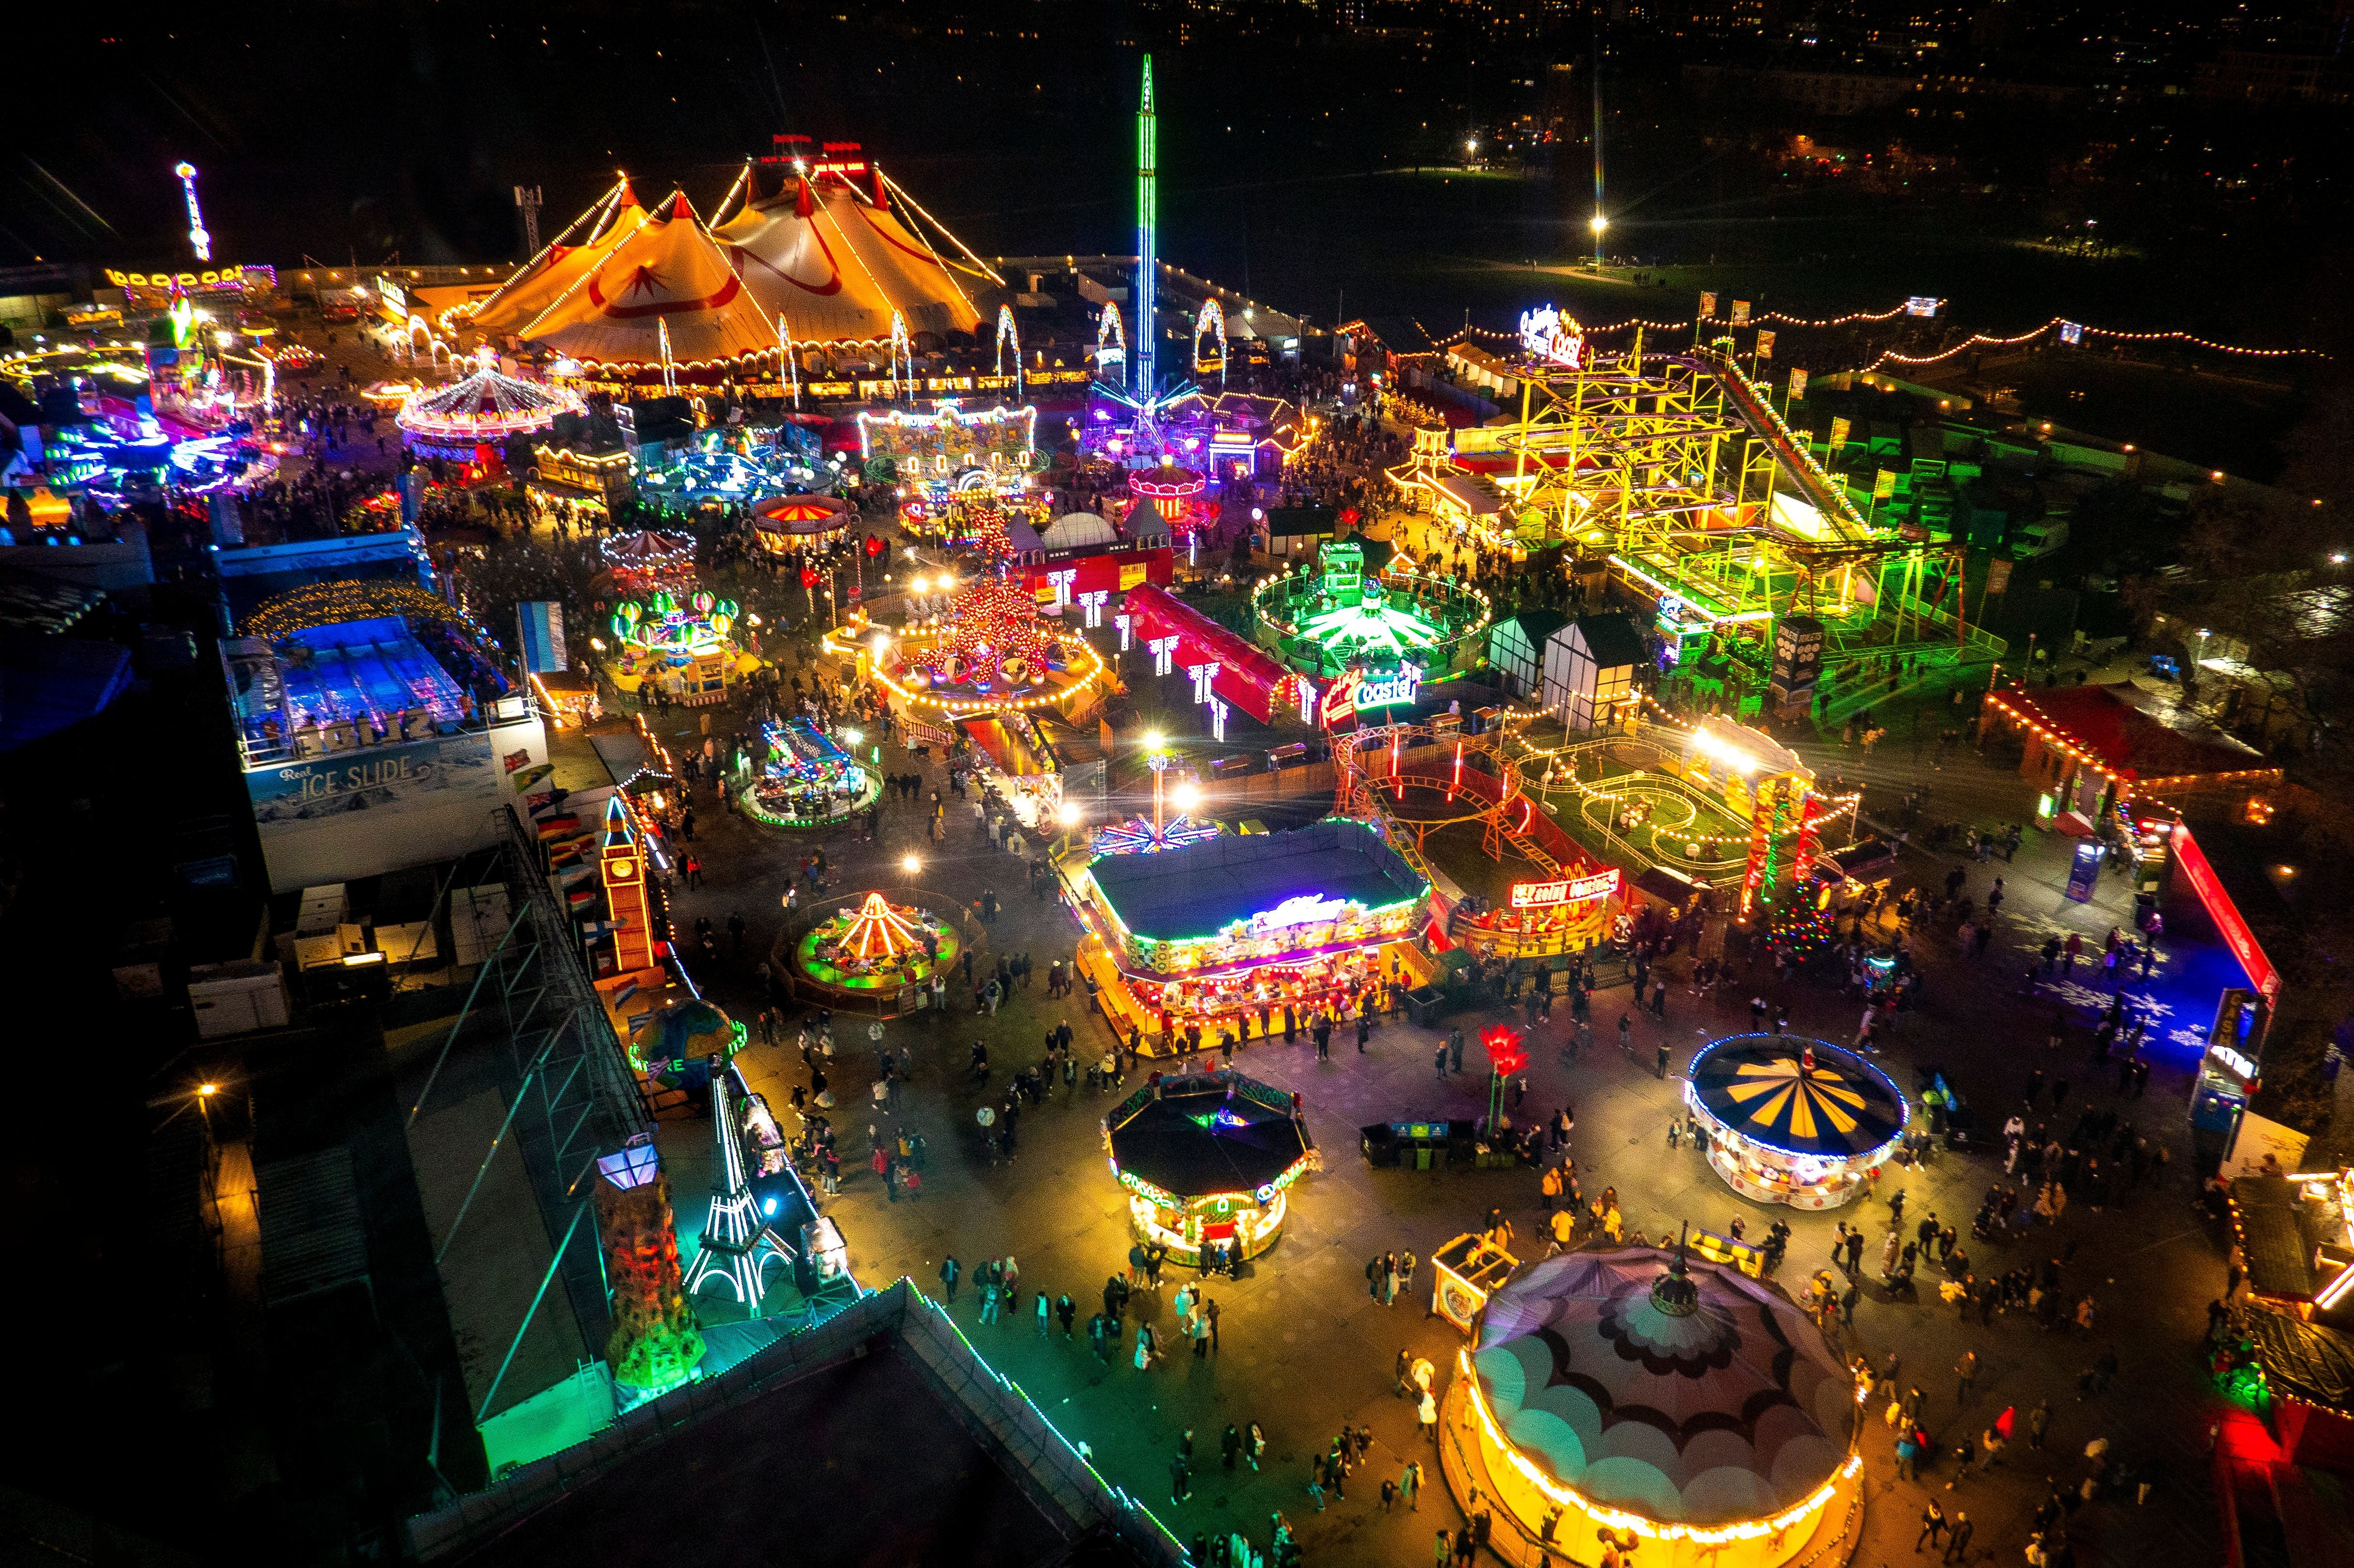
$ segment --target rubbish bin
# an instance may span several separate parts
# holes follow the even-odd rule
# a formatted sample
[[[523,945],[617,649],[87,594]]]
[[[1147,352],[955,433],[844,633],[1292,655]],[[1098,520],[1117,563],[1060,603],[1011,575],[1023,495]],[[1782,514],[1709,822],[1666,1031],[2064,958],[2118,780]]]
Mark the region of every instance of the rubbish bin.
[[[1432,1168],[1434,1151],[1432,1146],[1426,1142],[1416,1144],[1415,1150],[1415,1170],[1426,1171]]]
[[[1444,1009],[1445,992],[1437,987],[1426,985],[1411,990],[1406,996],[1406,1008],[1410,1022],[1417,1028],[1436,1028]]]
[[[1384,1123],[1361,1127],[1361,1150],[1369,1163],[1376,1166],[1399,1164],[1401,1151],[1391,1125]]]

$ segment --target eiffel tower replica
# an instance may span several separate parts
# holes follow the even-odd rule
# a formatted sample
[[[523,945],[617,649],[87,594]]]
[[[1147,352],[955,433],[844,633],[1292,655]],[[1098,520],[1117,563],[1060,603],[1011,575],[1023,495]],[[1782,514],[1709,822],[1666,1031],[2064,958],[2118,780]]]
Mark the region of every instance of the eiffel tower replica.
[[[689,1296],[698,1294],[708,1282],[725,1281],[750,1316],[760,1316],[765,1293],[764,1266],[772,1259],[790,1266],[792,1254],[759,1219],[745,1167],[739,1106],[733,1093],[735,1073],[716,1063],[712,1080],[713,1117],[721,1154],[699,1252],[684,1284]]]

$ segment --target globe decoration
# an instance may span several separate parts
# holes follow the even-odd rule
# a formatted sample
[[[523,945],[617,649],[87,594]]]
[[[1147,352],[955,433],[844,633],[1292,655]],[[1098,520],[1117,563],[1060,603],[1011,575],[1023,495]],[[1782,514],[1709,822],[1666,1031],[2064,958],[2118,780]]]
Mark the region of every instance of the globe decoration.
[[[698,1091],[708,1087],[711,1059],[716,1056],[723,1066],[746,1044],[748,1031],[718,1008],[699,999],[668,1004],[659,1009],[631,1033],[627,1054],[635,1071],[664,1087]]]

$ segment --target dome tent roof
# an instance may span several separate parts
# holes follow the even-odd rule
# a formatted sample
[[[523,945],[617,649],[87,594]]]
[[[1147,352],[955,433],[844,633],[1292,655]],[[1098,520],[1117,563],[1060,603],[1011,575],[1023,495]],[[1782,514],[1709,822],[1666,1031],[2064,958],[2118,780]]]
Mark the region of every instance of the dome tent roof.
[[[1576,1252],[1543,1262],[1491,1298],[1473,1366],[1481,1394],[1511,1445],[1559,1482],[1599,1501],[1664,1521],[1712,1525],[1756,1520],[1800,1501],[1835,1475],[1845,1459],[1857,1421],[1853,1381],[1805,1313],[1776,1287],[1704,1261],[1686,1264],[1687,1291],[1668,1288],[1659,1250],[1638,1248],[1605,1253]]]
[[[1040,536],[1043,548],[1053,550],[1117,543],[1118,535],[1112,525],[1098,514],[1089,512],[1070,512],[1061,516]]]

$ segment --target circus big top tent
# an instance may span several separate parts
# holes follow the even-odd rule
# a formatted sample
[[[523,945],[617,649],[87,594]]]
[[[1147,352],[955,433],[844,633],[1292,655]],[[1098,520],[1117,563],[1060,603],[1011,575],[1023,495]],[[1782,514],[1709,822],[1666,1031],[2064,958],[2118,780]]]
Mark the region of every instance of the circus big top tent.
[[[890,339],[895,311],[912,333],[974,332],[983,323],[970,293],[1001,281],[973,259],[949,263],[917,232],[913,217],[894,211],[888,196],[914,210],[906,194],[866,161],[845,156],[788,175],[776,196],[753,200],[713,232],[769,319],[783,315],[796,344],[879,343]]]
[[[777,355],[776,331],[703,227],[684,193],[675,193],[633,226],[620,228],[620,238],[548,305],[514,332],[524,342],[578,362],[585,372],[640,373],[666,364],[686,370],[745,366]]]
[[[462,329],[497,339],[515,334],[603,261],[624,238],[636,231],[647,217],[625,179],[614,185],[583,216],[463,319]],[[577,230],[586,235],[580,243],[565,243]]]

